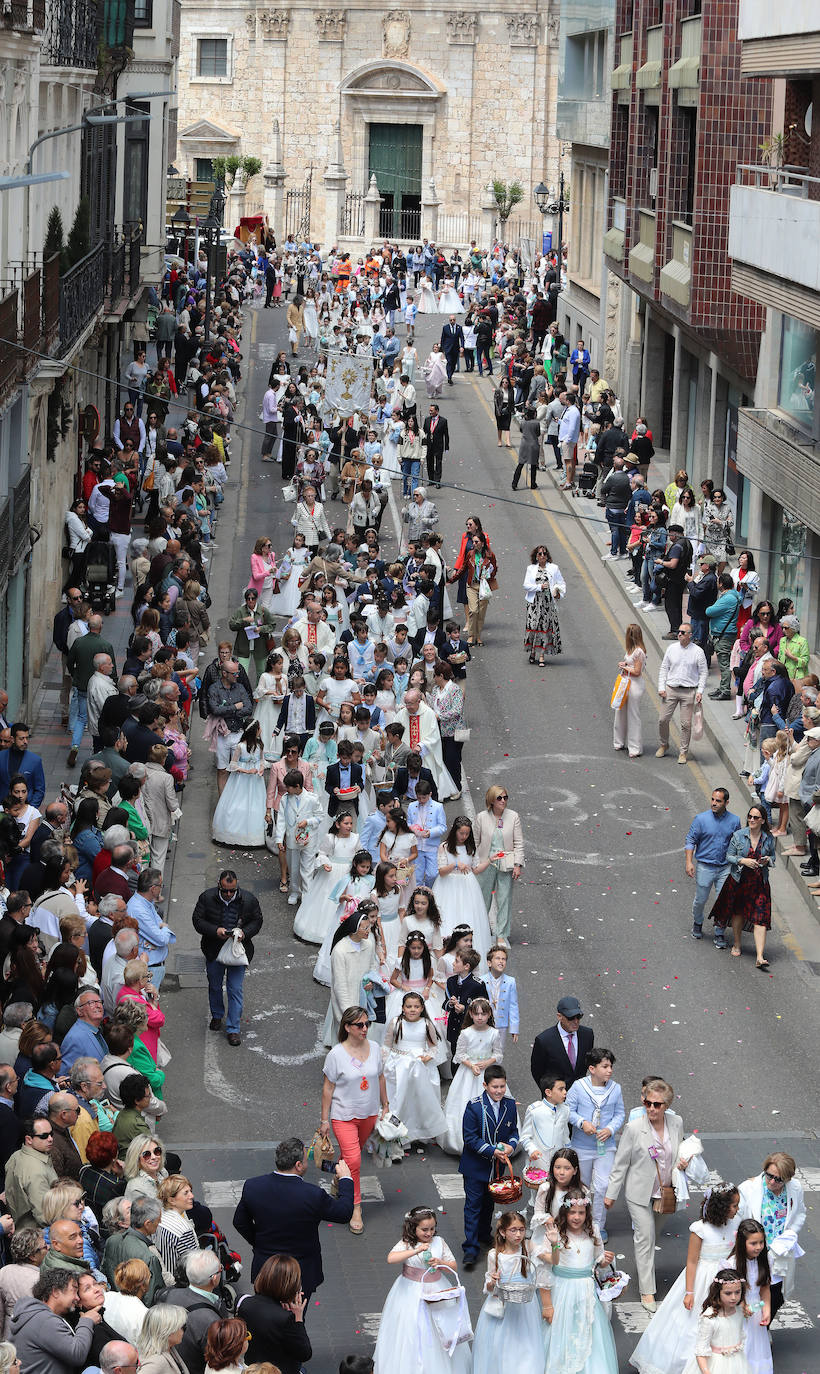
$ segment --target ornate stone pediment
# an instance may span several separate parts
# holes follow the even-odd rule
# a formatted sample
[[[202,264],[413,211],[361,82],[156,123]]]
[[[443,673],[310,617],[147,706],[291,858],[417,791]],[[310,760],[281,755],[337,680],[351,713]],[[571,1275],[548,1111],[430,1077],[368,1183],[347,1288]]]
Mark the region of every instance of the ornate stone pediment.
[[[388,57],[403,57],[409,52],[411,28],[411,17],[409,11],[403,10],[390,10],[383,16],[383,56]]]
[[[235,147],[241,136],[238,131],[225,126],[221,126],[206,118],[202,118],[180,132],[178,136],[181,141],[192,142],[205,142],[211,145],[225,145],[226,149]]]
[[[448,42],[455,44],[476,44],[478,17],[475,12],[460,10],[447,15],[447,24]]]
[[[517,14],[508,16],[506,20],[510,45],[520,47],[528,47],[537,46],[539,37],[539,17],[535,14]]]
[[[347,11],[342,9],[324,9],[316,11],[315,15],[318,37],[320,41],[343,42],[346,35]]]
[[[353,73],[342,83],[342,93],[347,94],[385,94],[399,96],[422,96],[438,98],[444,90],[433,82],[432,78],[405,63],[385,63],[373,62]]]

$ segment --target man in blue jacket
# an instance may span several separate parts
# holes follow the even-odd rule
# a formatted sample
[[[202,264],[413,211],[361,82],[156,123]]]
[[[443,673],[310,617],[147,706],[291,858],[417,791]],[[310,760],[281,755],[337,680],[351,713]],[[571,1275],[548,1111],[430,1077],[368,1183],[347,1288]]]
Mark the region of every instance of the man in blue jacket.
[[[462,1246],[465,1270],[475,1268],[481,1244],[492,1245],[491,1222],[494,1202],[488,1187],[496,1172],[496,1165],[503,1165],[518,1147],[517,1112],[514,1099],[506,1097],[507,1079],[505,1070],[500,1065],[489,1065],[484,1072],[485,1090],[480,1098],[467,1104],[463,1118],[463,1147],[458,1170],[463,1175],[465,1196],[464,1211],[465,1240]]]
[[[347,1223],[353,1215],[353,1184],[349,1168],[342,1159],[334,1168],[340,1196],[334,1198],[303,1177],[308,1167],[307,1154],[303,1141],[289,1137],[278,1144],[275,1153],[275,1172],[246,1180],[233,1220],[234,1227],[253,1247],[251,1279],[255,1278],[270,1255],[291,1255],[299,1261],[302,1278],[302,1289],[307,1305],[312,1294],[324,1280],[319,1227],[323,1221]]]
[[[45,776],[41,758],[28,748],[30,736],[30,728],[28,724],[16,721],[11,727],[12,743],[10,748],[0,753],[0,793],[4,796],[8,794],[10,778],[18,774],[25,778],[28,788],[28,800],[30,805],[39,808],[45,796]]]

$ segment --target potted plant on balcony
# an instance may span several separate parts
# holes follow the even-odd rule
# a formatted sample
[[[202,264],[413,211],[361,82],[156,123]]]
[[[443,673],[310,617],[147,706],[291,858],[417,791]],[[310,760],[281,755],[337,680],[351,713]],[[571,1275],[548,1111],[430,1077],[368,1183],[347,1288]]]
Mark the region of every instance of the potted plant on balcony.
[[[776,190],[781,179],[780,172],[784,164],[785,148],[785,138],[783,132],[775,132],[760,145],[760,151],[762,162],[769,167],[769,180],[771,188]]]

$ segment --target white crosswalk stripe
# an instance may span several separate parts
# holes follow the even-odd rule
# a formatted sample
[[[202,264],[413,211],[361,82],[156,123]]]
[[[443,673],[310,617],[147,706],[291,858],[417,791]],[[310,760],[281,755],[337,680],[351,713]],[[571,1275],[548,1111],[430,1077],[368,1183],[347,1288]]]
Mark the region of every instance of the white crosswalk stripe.
[[[220,1180],[218,1181],[204,1181],[202,1185],[204,1203],[211,1208],[228,1207],[235,1207],[239,1201],[245,1180]]]
[[[362,1200],[366,1202],[373,1201],[384,1202],[384,1195],[379,1178],[374,1175],[367,1175],[361,1174],[361,1192]],[[316,1180],[325,1192],[330,1192],[333,1179],[331,1175],[321,1174]]]
[[[639,1301],[617,1301],[613,1304],[614,1312],[626,1334],[638,1336],[647,1328],[651,1315],[644,1309]],[[778,1328],[792,1330],[813,1329],[814,1323],[802,1304],[794,1300],[785,1302],[779,1312],[773,1330],[774,1335]]]
[[[432,1180],[442,1200],[464,1198],[463,1178],[459,1173],[449,1174],[440,1174],[432,1173]]]
[[[360,1327],[359,1332],[368,1337],[375,1342],[377,1338],[381,1319],[381,1312],[359,1314]]]

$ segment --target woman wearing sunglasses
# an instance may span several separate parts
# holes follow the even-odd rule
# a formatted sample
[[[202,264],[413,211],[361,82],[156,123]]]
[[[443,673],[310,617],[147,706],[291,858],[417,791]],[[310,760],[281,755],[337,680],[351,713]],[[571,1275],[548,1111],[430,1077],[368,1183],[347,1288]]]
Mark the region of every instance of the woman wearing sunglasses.
[[[323,1067],[323,1084],[319,1133],[327,1138],[331,1127],[340,1147],[342,1157],[350,1170],[354,1186],[354,1206],[349,1226],[352,1234],[363,1234],[360,1178],[362,1149],[374,1129],[379,1113],[387,1113],[389,1107],[379,1045],[368,1040],[369,1019],[367,1011],[360,1006],[349,1006],[341,1013],[337,1044],[328,1052]]]
[[[165,1149],[160,1140],[147,1134],[140,1134],[132,1140],[126,1152],[123,1167],[127,1182],[124,1196],[131,1200],[142,1196],[159,1197],[158,1185],[168,1177],[168,1172],[165,1166]]]
[[[757,968],[766,971],[770,966],[764,955],[766,934],[771,928],[771,900],[769,873],[776,861],[776,845],[763,807],[754,803],[748,811],[746,825],[735,831],[729,842],[726,859],[731,866],[730,879],[725,882],[710,913],[715,922],[715,938],[731,922],[734,939],[731,952],[734,957],[740,957],[742,931],[753,932]]]
[[[738,1213],[740,1220],[755,1219],[763,1225],[768,1246],[771,1272],[771,1321],[793,1291],[796,1260],[803,1252],[798,1243],[799,1233],[806,1220],[803,1186],[795,1176],[797,1167],[793,1156],[776,1150],[764,1159],[761,1173],[744,1181],[739,1187],[740,1205]]]
[[[485,796],[485,809],[477,816],[474,828],[477,862],[489,864],[476,877],[489,915],[493,894],[496,899],[496,943],[509,948],[510,934],[510,916],[513,882],[519,878],[524,864],[523,832],[519,813],[509,808],[507,789],[494,783],[488,789]]]

